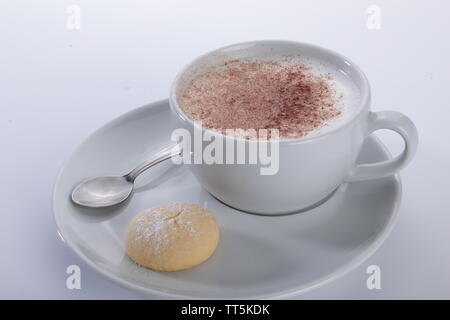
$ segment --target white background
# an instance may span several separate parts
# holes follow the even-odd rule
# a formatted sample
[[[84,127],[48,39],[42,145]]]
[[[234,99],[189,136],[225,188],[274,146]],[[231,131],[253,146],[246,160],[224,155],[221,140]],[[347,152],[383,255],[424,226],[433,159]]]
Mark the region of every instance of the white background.
[[[420,136],[419,151],[412,164],[402,172],[403,194],[400,217],[390,237],[372,257],[341,279],[306,294],[299,298],[450,298],[450,169],[450,86],[450,1],[373,1],[229,1],[100,1],[88,0],[18,1],[0,2],[0,183],[1,204],[0,243],[0,298],[87,298],[141,298],[137,294],[122,288],[94,273],[61,242],[57,235],[51,208],[52,187],[57,173],[74,148],[90,133],[106,122],[136,107],[167,97],[170,84],[178,70],[196,56],[217,47],[243,41],[263,39],[285,39],[314,43],[342,53],[357,63],[366,73],[372,84],[373,110],[392,109],[405,113],[416,123]],[[65,287],[67,265],[79,264],[82,272],[82,289],[69,291]],[[382,290],[366,289],[366,267],[372,264],[380,265],[382,273]],[[367,6],[377,4],[382,10],[381,30],[369,30],[366,26]],[[81,7],[81,30],[67,29],[67,7],[73,3]],[[400,138],[390,133],[381,133],[382,138],[394,153],[399,153],[403,145]]]

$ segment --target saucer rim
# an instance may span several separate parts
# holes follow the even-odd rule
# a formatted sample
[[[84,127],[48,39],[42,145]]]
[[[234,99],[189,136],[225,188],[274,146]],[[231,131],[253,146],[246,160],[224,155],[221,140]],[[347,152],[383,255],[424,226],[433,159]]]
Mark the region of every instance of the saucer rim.
[[[144,109],[150,109],[163,103],[169,105],[169,99],[162,99],[136,108],[125,113],[105,123],[82,140],[70,154],[58,173],[53,187],[52,206],[53,216],[57,228],[57,232],[63,243],[69,247],[81,260],[103,277],[116,283],[126,288],[142,294],[145,298],[162,299],[182,299],[186,300],[193,299],[209,299],[206,297],[195,295],[186,295],[167,292],[160,290],[147,287],[143,287],[120,278],[116,274],[103,269],[88,258],[83,253],[74,243],[70,238],[63,236],[61,225],[61,215],[56,212],[57,190],[68,163],[74,155],[87,141],[91,139],[100,132],[110,126],[135,113],[143,112]],[[295,297],[325,285],[344,276],[360,265],[378,250],[381,245],[387,238],[393,229],[397,220],[402,199],[402,182],[399,173],[389,177],[394,179],[396,183],[397,195],[393,203],[393,208],[389,218],[386,224],[366,250],[347,263],[328,275],[311,282],[298,287],[280,291],[270,294],[255,295],[235,298],[238,299],[248,299],[252,300],[267,299],[285,299]],[[372,135],[367,138],[372,139],[380,146],[383,153],[391,160],[392,154],[376,135]]]

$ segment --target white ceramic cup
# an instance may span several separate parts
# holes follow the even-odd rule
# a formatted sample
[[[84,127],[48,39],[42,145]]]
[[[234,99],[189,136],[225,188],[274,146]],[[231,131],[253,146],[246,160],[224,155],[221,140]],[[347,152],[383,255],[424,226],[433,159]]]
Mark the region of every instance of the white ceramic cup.
[[[203,132],[209,129],[202,128],[185,115],[179,105],[177,98],[180,90],[200,69],[232,59],[262,57],[270,57],[275,54],[292,56],[299,55],[314,57],[331,64],[346,74],[357,87],[360,94],[359,108],[349,120],[320,135],[295,139],[280,139],[279,144],[279,169],[276,175],[260,175],[260,165],[193,164],[189,166],[192,172],[207,191],[219,200],[232,207],[248,212],[269,215],[288,214],[306,209],[321,203],[343,183],[380,178],[394,174],[407,165],[415,154],[418,143],[418,134],[415,126],[407,116],[395,111],[370,112],[370,87],[366,76],[355,64],[345,57],[330,50],[307,44],[287,41],[255,41],[228,46],[218,49],[201,56],[185,67],[174,80],[169,99],[171,108],[182,127],[187,129],[193,134],[195,128]],[[400,134],[405,143],[405,148],[400,155],[390,160],[374,163],[356,165],[356,160],[365,139],[373,132],[380,129],[390,129]],[[231,136],[222,136],[224,140],[239,139]]]

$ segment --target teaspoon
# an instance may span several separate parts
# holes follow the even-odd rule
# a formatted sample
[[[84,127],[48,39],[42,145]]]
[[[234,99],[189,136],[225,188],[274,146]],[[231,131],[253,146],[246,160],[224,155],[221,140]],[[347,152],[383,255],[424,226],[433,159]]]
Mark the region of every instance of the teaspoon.
[[[177,144],[162,149],[158,152],[150,159],[140,164],[130,172],[123,176],[116,176],[98,177],[84,181],[75,187],[72,193],[72,201],[77,204],[85,207],[98,208],[112,206],[120,203],[127,199],[133,191],[135,179],[142,173],[151,167],[175,156],[181,155],[181,147]]]

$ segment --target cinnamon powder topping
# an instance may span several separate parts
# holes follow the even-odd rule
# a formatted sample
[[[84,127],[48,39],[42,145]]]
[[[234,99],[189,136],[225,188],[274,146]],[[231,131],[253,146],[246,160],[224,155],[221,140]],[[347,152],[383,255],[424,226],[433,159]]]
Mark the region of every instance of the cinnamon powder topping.
[[[336,106],[340,99],[331,84],[332,75],[313,73],[312,68],[304,64],[294,63],[287,63],[269,60],[233,60],[225,63],[221,66],[208,69],[191,80],[181,93],[179,103],[185,114],[191,119],[197,122],[201,122],[202,126],[220,132],[225,129],[279,129],[280,138],[299,138],[323,126],[327,121],[336,117],[341,113]]]

